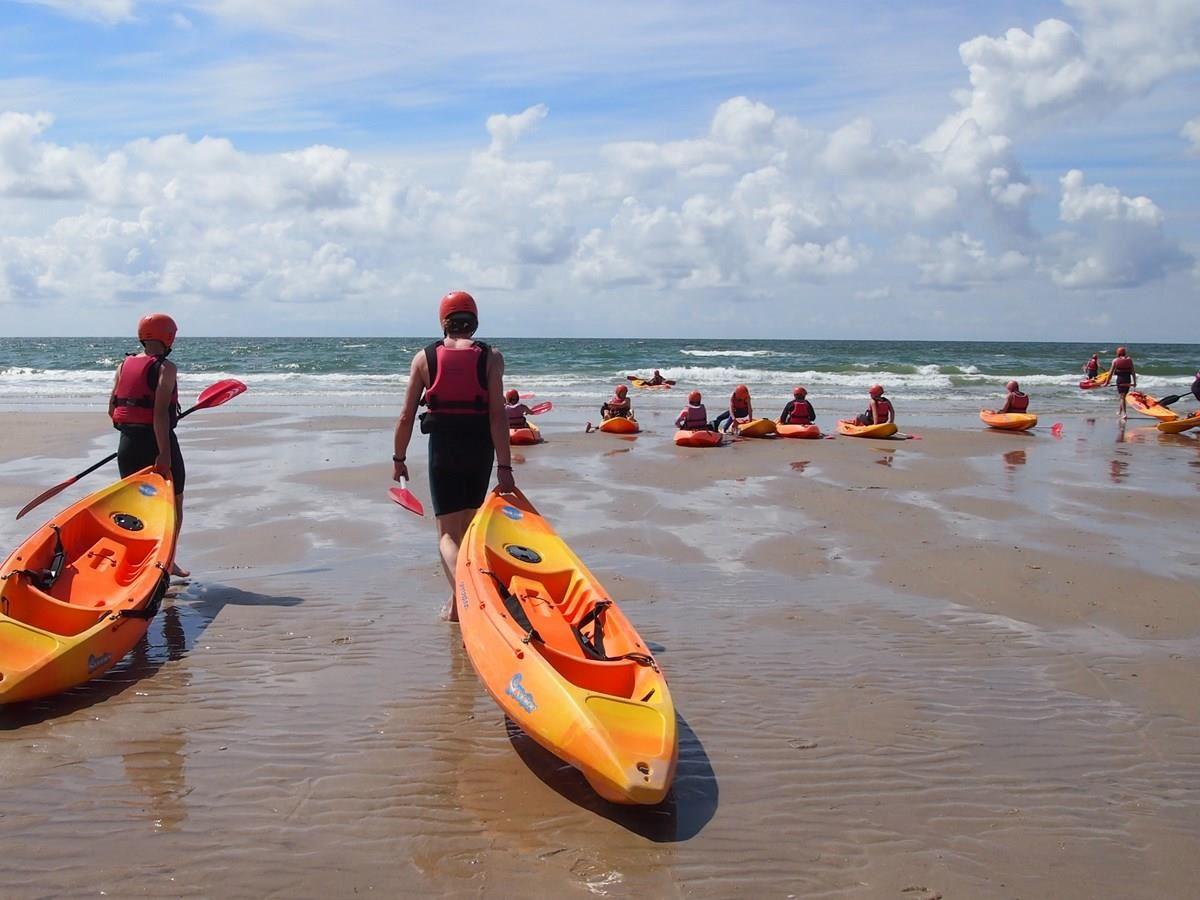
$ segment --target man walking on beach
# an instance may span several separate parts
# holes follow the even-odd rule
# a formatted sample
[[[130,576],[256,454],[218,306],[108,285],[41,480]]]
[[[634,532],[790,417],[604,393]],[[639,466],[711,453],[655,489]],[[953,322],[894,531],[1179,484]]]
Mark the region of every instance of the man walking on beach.
[[[468,526],[487,495],[494,458],[496,462],[498,491],[508,494],[514,491],[503,383],[504,360],[502,354],[472,337],[479,326],[476,301],[467,292],[453,291],[443,297],[438,311],[445,338],[427,345],[412,361],[403,410],[397,424],[394,439],[394,480],[408,477],[406,454],[419,404],[428,408],[420,417],[422,432],[429,435],[428,462],[430,490],[437,525],[441,560],[452,590],[443,616],[451,621],[459,620],[454,598],[454,583],[459,547]]]

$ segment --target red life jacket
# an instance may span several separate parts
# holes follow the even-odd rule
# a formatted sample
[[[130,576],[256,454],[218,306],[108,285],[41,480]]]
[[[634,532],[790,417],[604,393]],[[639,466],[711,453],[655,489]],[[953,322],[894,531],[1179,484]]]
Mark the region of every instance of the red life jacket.
[[[872,407],[869,405],[862,418],[869,424],[881,424],[887,421],[889,414],[894,414],[894,409],[889,400],[881,395],[880,397],[875,399],[875,406],[883,418],[879,420],[874,419],[872,413]]]
[[[1029,395],[1019,392],[1010,392],[1008,396],[1008,408],[1010,412],[1027,412],[1029,404]]]
[[[695,406],[689,404],[681,414],[685,418],[681,428],[683,430],[703,430],[707,429],[708,423],[706,407],[702,404]]]
[[[1134,373],[1134,364],[1132,358],[1128,356],[1114,358],[1112,366],[1114,373],[1120,375],[1128,375]]]
[[[126,358],[122,363],[113,395],[115,404],[112,414],[114,426],[131,425],[153,426],[155,399],[162,357],[152,356],[142,354]],[[178,390],[177,385],[172,394],[170,412],[170,426],[174,428],[178,415]]]
[[[793,400],[791,410],[786,424],[797,425],[810,425],[815,418],[815,413],[810,403],[805,399],[800,400]]]
[[[430,385],[420,402],[429,410],[421,415],[421,431],[427,434],[444,427],[483,426],[486,431],[488,411],[487,369],[490,347],[476,340],[469,348],[452,349],[439,340],[427,346],[424,350],[429,371]]]
[[[529,427],[525,415],[519,410],[522,405],[519,401],[517,404],[506,404],[505,408],[508,420],[508,425],[510,429],[523,429]]]

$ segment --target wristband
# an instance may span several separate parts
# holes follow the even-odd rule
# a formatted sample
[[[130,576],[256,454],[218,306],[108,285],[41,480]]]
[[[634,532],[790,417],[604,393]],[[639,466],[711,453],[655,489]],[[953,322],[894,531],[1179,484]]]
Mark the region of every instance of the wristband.
[[[401,457],[393,455],[392,459],[396,463],[401,463],[405,462],[405,457]]]

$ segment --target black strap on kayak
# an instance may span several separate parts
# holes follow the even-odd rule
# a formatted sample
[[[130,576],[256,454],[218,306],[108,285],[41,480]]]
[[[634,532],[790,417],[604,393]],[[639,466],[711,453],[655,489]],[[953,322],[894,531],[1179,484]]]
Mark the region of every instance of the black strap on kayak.
[[[594,604],[591,610],[582,617],[577,625],[573,629],[584,651],[594,659],[603,660],[609,659],[604,650],[603,641],[603,613],[612,604],[612,600],[601,600]],[[582,629],[587,625],[594,622],[592,633],[590,639],[582,633]]]
[[[162,574],[149,601],[140,608],[121,610],[119,616],[125,618],[132,618],[151,621],[158,612],[169,585],[170,576],[160,562],[155,564],[162,570]]]
[[[65,550],[62,540],[59,526],[51,525],[55,535],[55,548],[51,563],[48,568],[39,570],[25,569],[15,570],[1,577],[0,580],[4,580],[13,575],[25,575],[33,586],[47,593],[61,575],[65,564]]]
[[[532,640],[545,643],[532,624],[519,598],[512,594],[500,578],[493,571],[480,569],[481,573],[489,575],[495,583],[506,610],[510,616],[526,634],[524,640],[527,643]]]

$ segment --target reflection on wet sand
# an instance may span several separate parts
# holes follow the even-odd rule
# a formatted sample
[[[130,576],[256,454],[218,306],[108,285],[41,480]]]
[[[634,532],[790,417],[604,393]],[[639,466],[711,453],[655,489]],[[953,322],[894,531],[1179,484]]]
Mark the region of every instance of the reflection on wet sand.
[[[1025,465],[1027,461],[1027,455],[1025,450],[1014,450],[1003,453],[1003,457],[1007,470],[1013,471],[1019,466]]]

